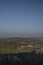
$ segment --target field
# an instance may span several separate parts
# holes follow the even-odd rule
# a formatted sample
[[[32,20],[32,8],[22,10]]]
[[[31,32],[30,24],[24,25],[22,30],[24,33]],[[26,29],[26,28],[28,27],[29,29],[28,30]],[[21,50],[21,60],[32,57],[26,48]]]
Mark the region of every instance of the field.
[[[1,38],[0,43],[0,54],[5,54],[3,53],[7,54],[8,53],[9,54],[14,53],[12,54],[17,53],[27,52],[31,52],[35,51],[35,53],[43,53],[43,38],[17,38],[16,40],[11,38],[12,39],[6,39],[2,40]]]

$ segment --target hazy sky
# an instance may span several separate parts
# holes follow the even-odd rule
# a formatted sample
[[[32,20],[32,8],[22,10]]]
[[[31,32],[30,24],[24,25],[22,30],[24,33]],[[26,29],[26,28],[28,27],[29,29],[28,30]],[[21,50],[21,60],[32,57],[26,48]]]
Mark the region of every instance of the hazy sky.
[[[32,37],[37,36],[43,36],[43,0],[0,0],[0,37],[29,37],[34,36]]]

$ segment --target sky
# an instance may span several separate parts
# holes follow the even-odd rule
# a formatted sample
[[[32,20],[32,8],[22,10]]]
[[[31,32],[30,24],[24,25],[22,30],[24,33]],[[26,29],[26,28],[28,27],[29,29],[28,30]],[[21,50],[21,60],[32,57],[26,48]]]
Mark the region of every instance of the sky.
[[[40,36],[38,37],[43,36],[43,0],[0,0],[0,37],[37,37]]]

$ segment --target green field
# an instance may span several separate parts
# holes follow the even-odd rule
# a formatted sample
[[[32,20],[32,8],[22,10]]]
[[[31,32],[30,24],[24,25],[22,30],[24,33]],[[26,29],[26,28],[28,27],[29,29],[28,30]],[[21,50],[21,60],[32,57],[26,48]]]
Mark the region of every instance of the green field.
[[[38,45],[34,43],[33,45],[32,43],[33,47],[28,47],[28,45],[24,45],[20,44],[20,41],[22,40],[15,40],[17,41],[12,42],[14,41],[9,42],[5,41],[7,42],[4,41],[0,42],[0,53],[3,54],[3,53],[7,54],[8,53],[9,54],[14,53],[12,54],[17,53],[28,52],[32,52],[34,49],[36,53],[43,53],[43,45],[38,44],[40,45]],[[24,39],[24,41],[25,41],[25,40]],[[29,43],[28,42],[28,44],[29,44]],[[31,44],[30,43],[30,45],[31,45]]]

